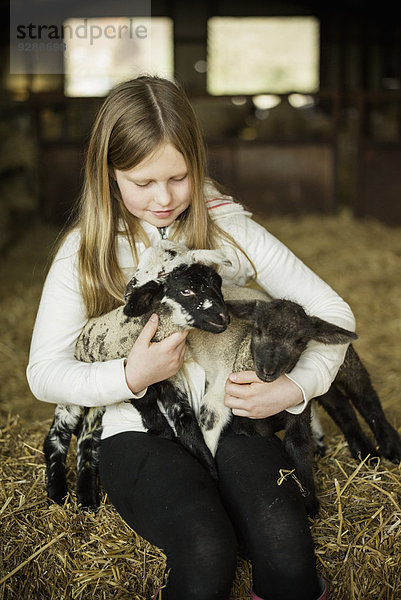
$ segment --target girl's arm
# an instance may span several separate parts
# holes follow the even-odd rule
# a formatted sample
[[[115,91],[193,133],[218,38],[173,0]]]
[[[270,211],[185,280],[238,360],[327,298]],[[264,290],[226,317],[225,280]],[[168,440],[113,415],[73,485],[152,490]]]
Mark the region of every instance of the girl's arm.
[[[84,305],[80,291],[77,269],[77,252],[79,237],[77,233],[72,233],[67,238],[57,254],[47,276],[42,293],[33,333],[27,370],[27,379],[32,392],[37,399],[53,403],[70,403],[85,406],[101,406],[120,401],[128,400],[132,396],[125,379],[123,359],[91,364],[80,362],[74,358],[75,346],[81,331],[87,320]]]

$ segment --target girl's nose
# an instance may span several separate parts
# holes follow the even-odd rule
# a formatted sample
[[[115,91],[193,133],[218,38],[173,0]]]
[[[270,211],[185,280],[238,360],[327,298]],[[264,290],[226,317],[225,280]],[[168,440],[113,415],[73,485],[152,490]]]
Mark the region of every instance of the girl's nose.
[[[167,185],[165,184],[160,184],[157,188],[155,198],[155,202],[156,200],[157,204],[163,207],[169,205],[171,201],[171,195]]]

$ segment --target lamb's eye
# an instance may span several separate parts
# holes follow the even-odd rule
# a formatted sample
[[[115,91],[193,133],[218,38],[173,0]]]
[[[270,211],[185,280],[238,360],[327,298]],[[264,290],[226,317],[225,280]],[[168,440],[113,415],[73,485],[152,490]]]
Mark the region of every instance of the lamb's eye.
[[[180,291],[181,295],[185,296],[189,296],[194,295],[194,291],[190,289],[185,289]]]

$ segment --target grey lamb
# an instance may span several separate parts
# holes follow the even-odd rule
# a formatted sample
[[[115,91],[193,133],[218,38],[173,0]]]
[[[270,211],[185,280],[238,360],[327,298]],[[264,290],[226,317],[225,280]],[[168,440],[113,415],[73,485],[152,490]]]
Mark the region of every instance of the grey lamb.
[[[228,329],[218,337],[212,348],[217,357],[222,350],[222,345],[233,350],[225,355],[226,372],[219,374],[220,384],[233,371],[254,369],[262,381],[271,382],[283,374],[291,372],[310,341],[314,340],[326,344],[343,344],[357,338],[355,334],[319,318],[308,315],[298,303],[283,299],[267,301],[261,297],[249,300],[236,298],[234,292],[230,300],[225,293],[226,303],[233,318]],[[329,391],[317,399],[344,433],[354,457],[380,454],[396,463],[401,460],[401,441],[399,435],[386,419],[376,392],[373,387],[368,372],[351,344],[335,380]],[[231,420],[234,431],[248,435],[268,435],[285,428],[284,444],[294,463],[298,477],[306,494],[305,503],[309,513],[312,517],[317,513],[319,505],[315,492],[312,468],[313,441],[310,418],[310,404],[301,414],[292,414],[286,411],[264,419],[231,418],[231,411],[224,406],[222,393],[218,399],[218,389],[208,389],[203,403],[201,427],[211,452],[215,452],[219,436],[226,424]],[[362,430],[350,401],[350,399],[372,429],[378,443],[378,452]],[[245,333],[238,347],[238,332]],[[249,294],[254,296],[256,292],[250,290]]]

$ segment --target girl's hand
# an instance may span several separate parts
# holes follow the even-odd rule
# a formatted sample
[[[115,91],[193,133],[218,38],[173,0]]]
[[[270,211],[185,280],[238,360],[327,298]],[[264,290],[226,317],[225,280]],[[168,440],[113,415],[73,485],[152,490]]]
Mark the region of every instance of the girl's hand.
[[[188,331],[174,333],[158,343],[151,341],[157,330],[159,320],[157,315],[154,313],[144,327],[134,344],[126,360],[125,367],[125,373],[127,384],[133,393],[137,394],[151,384],[167,379],[176,373],[180,368],[184,360],[185,354],[185,342]]]
[[[287,376],[283,375],[273,382],[269,383],[260,380],[254,371],[245,371],[238,373],[233,373],[227,380],[225,388],[225,405],[231,409],[234,415],[256,419],[266,418],[303,402],[304,398],[301,389],[292,381]]]

